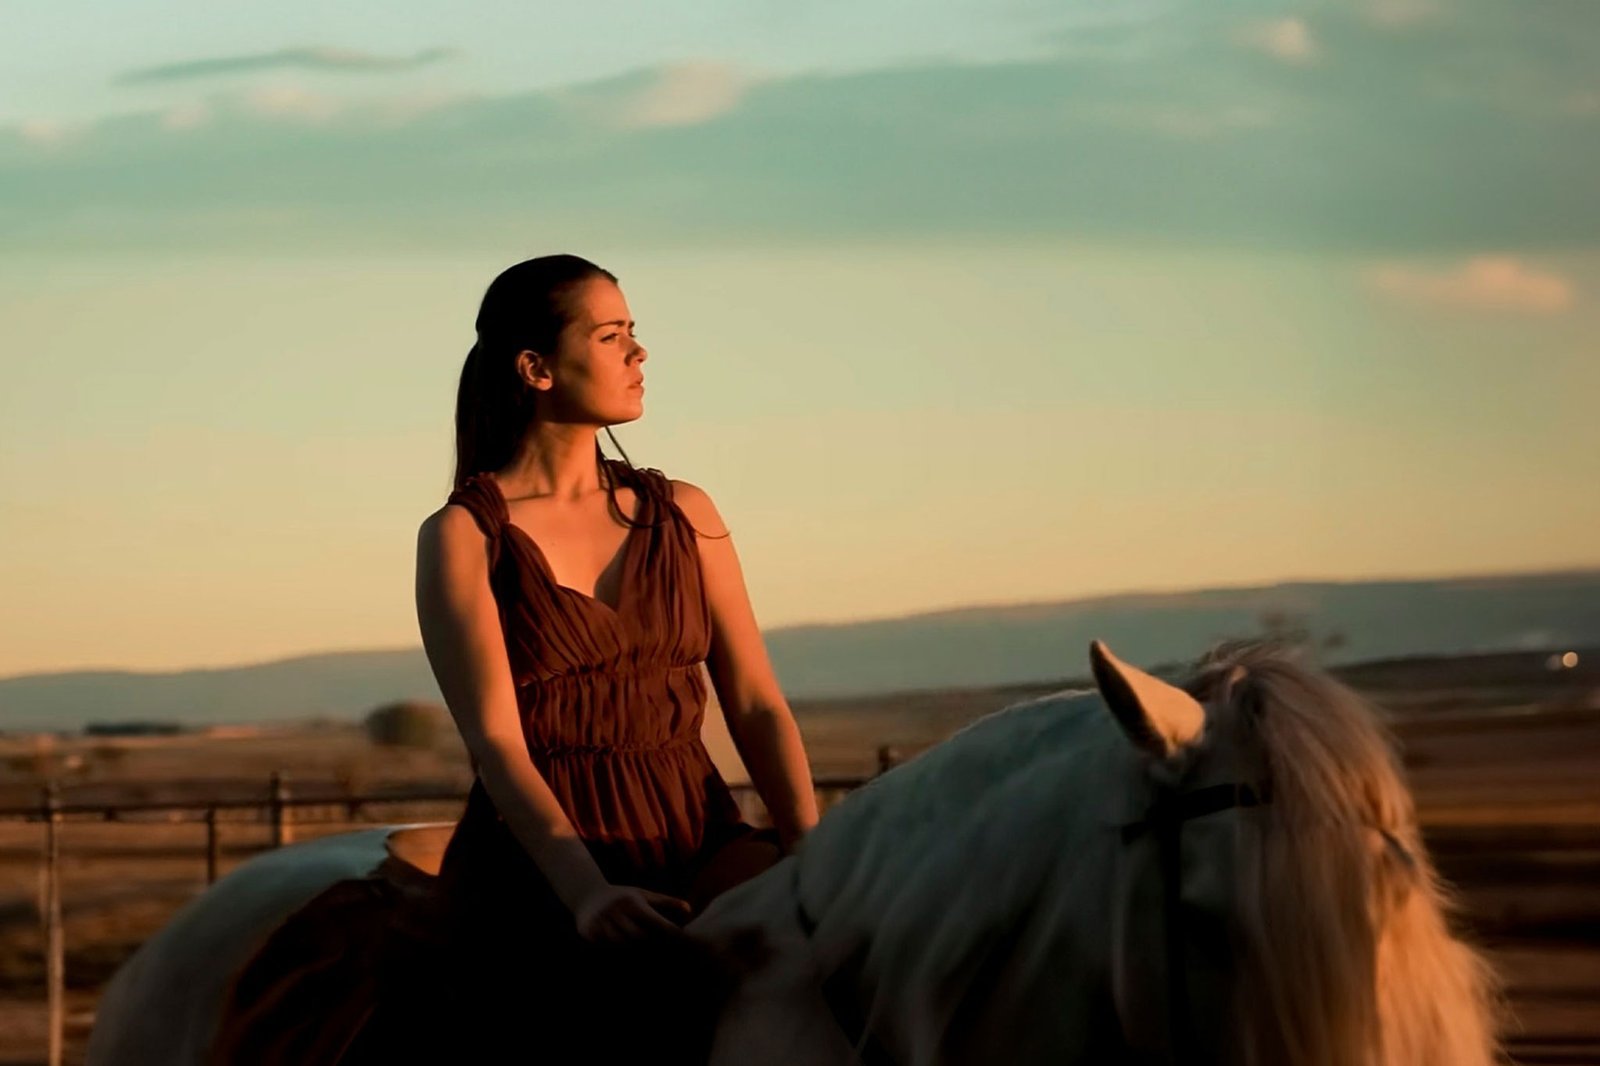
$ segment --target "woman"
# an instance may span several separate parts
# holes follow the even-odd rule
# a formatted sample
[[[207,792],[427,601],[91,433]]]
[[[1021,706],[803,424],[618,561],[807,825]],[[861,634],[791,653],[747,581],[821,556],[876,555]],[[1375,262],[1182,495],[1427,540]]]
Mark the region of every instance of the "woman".
[[[817,815],[808,762],[757,628],[733,546],[710,496],[694,485],[602,456],[597,431],[642,415],[646,354],[614,275],[579,257],[559,255],[519,262],[494,279],[483,299],[457,395],[455,492],[419,529],[416,605],[425,652],[474,765],[475,780],[425,907],[397,906],[394,921],[352,921],[346,915],[367,904],[351,896],[286,924],[279,956],[336,930],[376,924],[386,930],[381,947],[352,950],[316,969],[320,989],[368,984],[371,1009],[337,1009],[346,1032],[286,1036],[281,1020],[271,1042],[304,1062],[335,1053],[338,1063],[516,1058],[597,1061],[646,1052],[653,1061],[693,1061],[714,1021],[720,971],[678,928],[713,896],[772,864],[815,824]],[[706,691],[701,666],[707,668],[734,741],[775,824],[769,833],[747,826],[699,737]],[[236,1026],[225,1048],[265,1046]],[[333,976],[340,968],[373,970],[370,981]],[[274,1032],[263,1016],[254,1032]]]
[[[692,485],[601,457],[598,429],[641,417],[646,355],[615,277],[577,256],[549,256],[514,265],[490,284],[477,319],[478,339],[462,371],[457,407],[457,487],[446,507],[426,520],[419,534],[417,603],[424,648],[479,775],[445,863],[445,876],[471,877],[480,836],[499,834],[528,854],[587,940],[613,940],[663,931],[690,912],[683,899],[719,873],[723,848],[748,848],[750,834],[698,736],[704,700],[701,662],[708,666],[733,737],[786,848],[817,821],[810,772],[797,729],[772,673],[728,534],[709,495]]]

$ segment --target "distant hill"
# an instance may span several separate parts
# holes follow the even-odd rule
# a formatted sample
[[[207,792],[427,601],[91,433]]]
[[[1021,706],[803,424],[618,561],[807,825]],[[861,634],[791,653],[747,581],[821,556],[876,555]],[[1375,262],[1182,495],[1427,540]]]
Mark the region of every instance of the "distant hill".
[[[380,704],[418,696],[436,700],[441,698],[421,649],[324,653],[253,665],[172,672],[91,671],[38,674],[0,679],[0,730],[37,729],[78,729],[91,722],[136,720],[210,724],[266,721],[323,716],[354,720]]]
[[[1600,570],[1543,574],[1418,581],[1288,583],[1262,587],[1115,595],[1054,603],[968,608],[889,619],[774,629],[766,637],[784,691],[794,699],[913,689],[1005,685],[1083,675],[1088,641],[1102,637],[1130,661],[1152,665],[1191,658],[1219,639],[1257,634],[1270,611],[1300,620],[1315,636],[1340,635],[1343,644],[1324,656],[1333,663],[1422,655],[1589,645],[1600,639]],[[88,671],[0,678],[0,730],[76,729],[95,721],[147,720],[213,724],[323,716],[351,720],[380,703],[409,698],[440,698],[421,649],[319,654],[248,666],[174,672]]]

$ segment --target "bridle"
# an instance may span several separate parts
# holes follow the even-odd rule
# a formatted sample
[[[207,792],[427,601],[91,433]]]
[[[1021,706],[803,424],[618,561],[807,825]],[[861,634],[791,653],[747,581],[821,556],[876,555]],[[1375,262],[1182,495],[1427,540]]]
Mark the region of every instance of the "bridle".
[[[1184,791],[1161,789],[1140,820],[1120,826],[1120,837],[1124,847],[1147,835],[1155,839],[1161,883],[1164,968],[1166,992],[1166,1059],[1173,1066],[1200,1060],[1186,961],[1187,948],[1182,919],[1183,886],[1181,852],[1182,830],[1188,822],[1228,810],[1260,807],[1271,803],[1271,785],[1267,780],[1258,784],[1230,782]]]

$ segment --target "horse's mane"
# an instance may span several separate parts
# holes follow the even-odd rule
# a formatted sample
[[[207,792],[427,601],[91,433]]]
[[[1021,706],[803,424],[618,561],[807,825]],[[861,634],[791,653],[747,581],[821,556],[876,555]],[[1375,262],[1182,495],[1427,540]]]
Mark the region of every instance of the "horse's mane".
[[[1222,645],[1203,658],[1185,688],[1207,705],[1211,721],[1259,744],[1269,769],[1273,800],[1241,831],[1239,921],[1245,972],[1238,1024],[1250,1062],[1327,1066],[1474,1066],[1494,1061],[1495,984],[1486,963],[1449,933],[1446,917],[1452,907],[1423,846],[1410,795],[1403,783],[1391,740],[1375,709],[1344,684],[1271,645],[1254,642]]]

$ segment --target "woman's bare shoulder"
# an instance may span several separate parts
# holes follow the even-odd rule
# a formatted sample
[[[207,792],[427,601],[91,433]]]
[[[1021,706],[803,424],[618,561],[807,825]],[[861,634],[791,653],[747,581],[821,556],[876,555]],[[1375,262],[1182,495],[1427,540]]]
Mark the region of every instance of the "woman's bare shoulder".
[[[690,521],[697,533],[703,536],[720,537],[726,533],[726,528],[721,516],[709,494],[699,486],[686,480],[673,478],[668,480],[672,491],[673,501]]]
[[[419,526],[418,535],[419,549],[442,555],[474,548],[481,550],[484,537],[469,509],[461,504],[447,503],[424,518]]]

